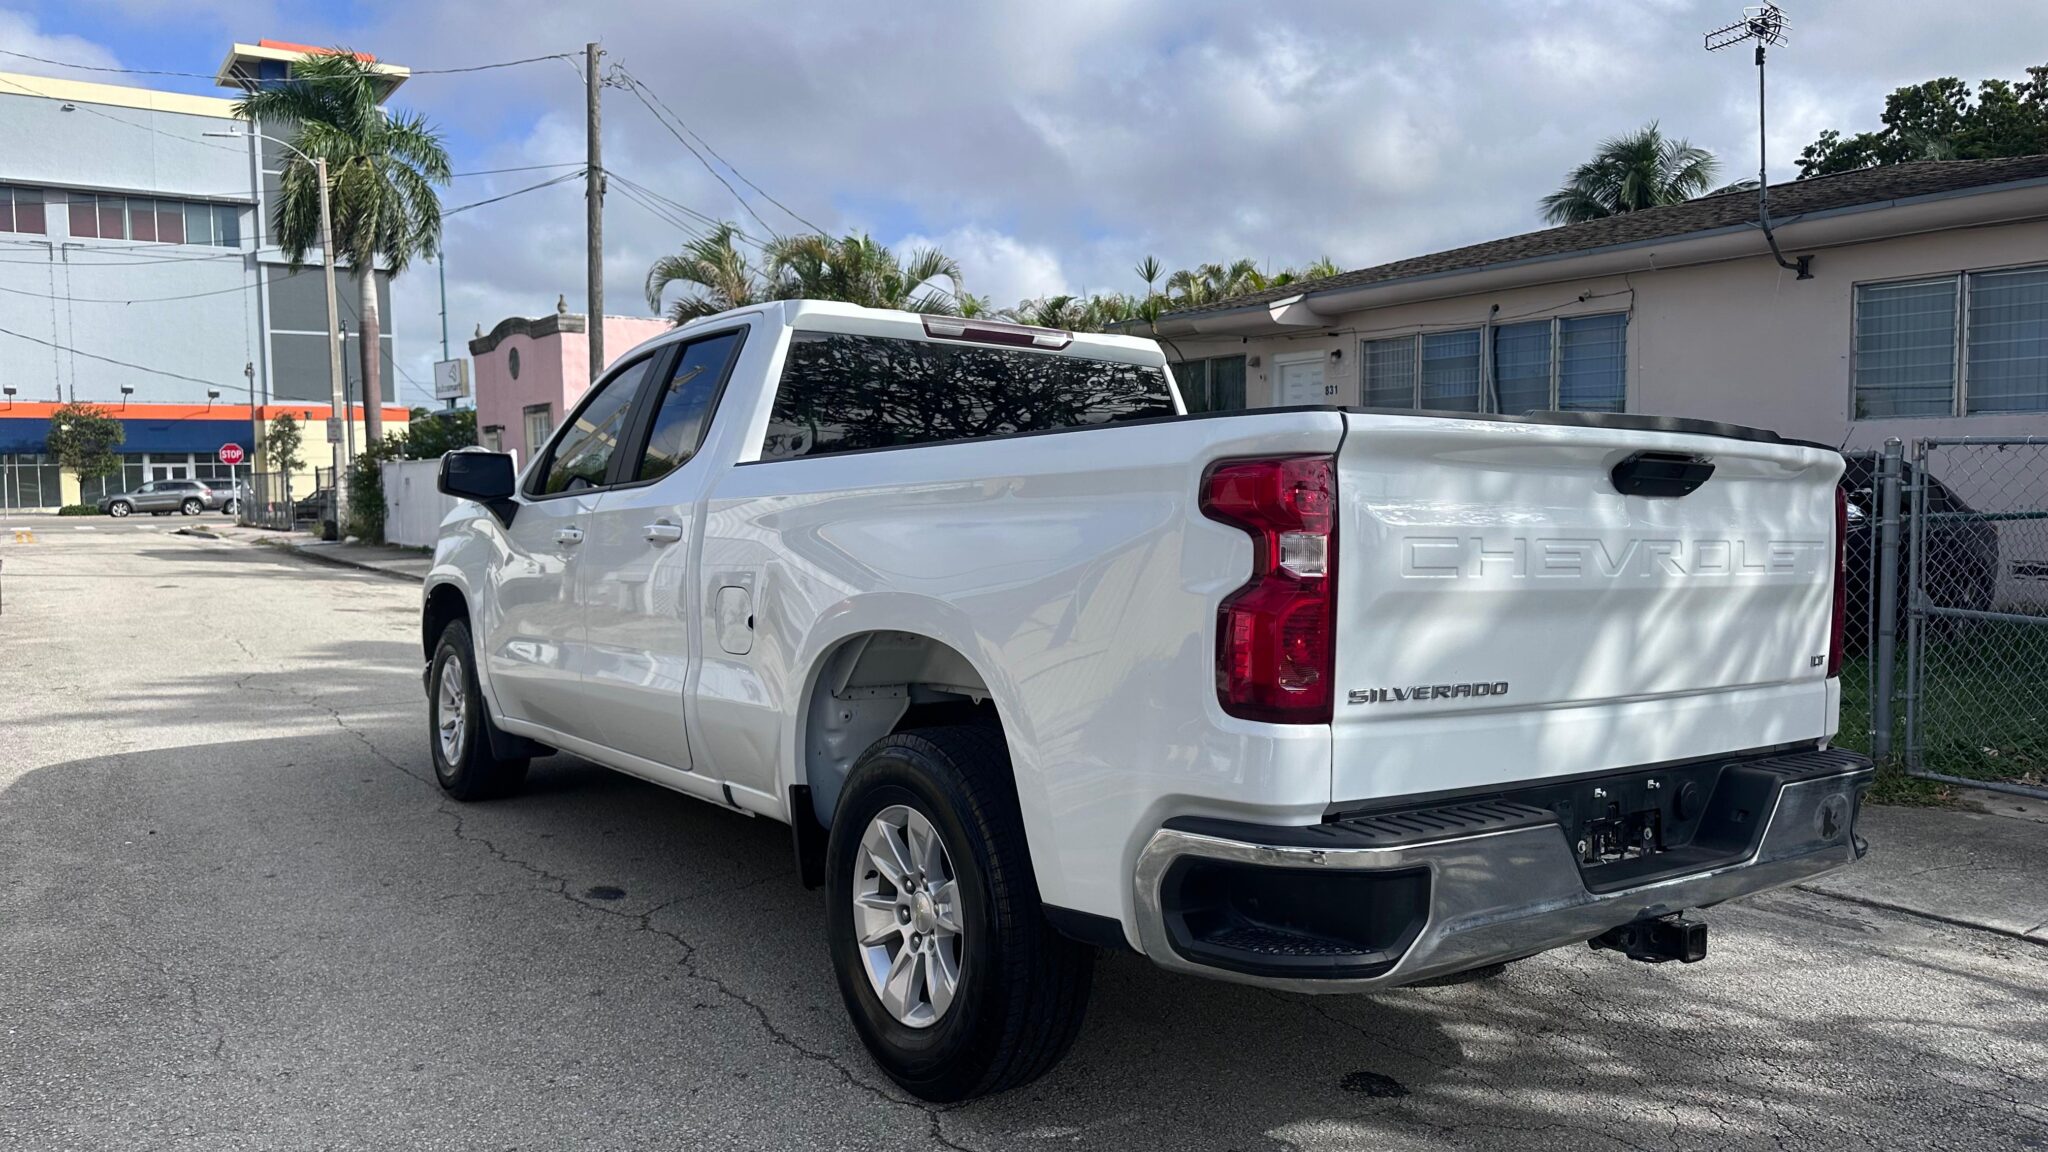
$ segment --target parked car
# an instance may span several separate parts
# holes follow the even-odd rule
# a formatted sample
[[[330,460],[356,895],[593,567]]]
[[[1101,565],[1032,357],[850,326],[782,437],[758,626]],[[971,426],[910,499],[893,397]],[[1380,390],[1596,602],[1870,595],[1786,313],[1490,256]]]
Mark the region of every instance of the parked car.
[[[1966,517],[1976,510],[1931,474],[1926,479],[1929,519],[1922,563],[1922,585],[1933,605],[1982,611],[1994,608],[2000,569],[1999,535],[1994,523]],[[1848,506],[1846,546],[1846,645],[1850,655],[1861,653],[1875,638],[1879,569],[1875,546],[1879,543],[1880,506],[1877,485],[1879,454],[1872,452],[1845,453],[1845,470],[1841,483]],[[1907,622],[1913,524],[1912,461],[1905,461],[1900,506],[1900,572],[1894,626],[1903,646]]]
[[[454,497],[424,589],[422,632],[432,760],[441,789],[465,802],[513,792],[534,757],[559,749],[707,801],[789,824],[802,882],[824,888],[829,964],[856,1031],[884,1072],[920,1098],[952,1101],[1025,1083],[1056,1064],[1079,1030],[1097,949],[1136,950],[1167,969],[1289,991],[1355,992],[1479,977],[1546,949],[1590,941],[1639,960],[1703,959],[1707,927],[1686,912],[1835,870],[1863,854],[1855,825],[1871,764],[1831,745],[1839,704],[1840,454],[1750,429],[1655,417],[1571,413],[1502,418],[1304,407],[1188,416],[1152,341],[789,300],[697,319],[624,355],[518,475],[507,454],[453,451],[442,458],[440,488]]]
[[[197,515],[206,510],[219,510],[232,499],[232,489],[217,490],[205,482],[194,480],[158,480],[145,483],[130,491],[104,496],[96,503],[101,511],[118,518],[145,511],[155,515],[166,515],[176,511],[186,515]]]
[[[293,506],[293,517],[295,521],[320,520],[328,515],[333,492],[331,487],[321,487],[308,495],[297,500]]]

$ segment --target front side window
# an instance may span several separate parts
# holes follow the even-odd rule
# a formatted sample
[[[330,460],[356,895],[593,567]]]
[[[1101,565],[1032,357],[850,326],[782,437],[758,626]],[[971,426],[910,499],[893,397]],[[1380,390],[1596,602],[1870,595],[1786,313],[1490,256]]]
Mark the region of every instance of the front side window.
[[[768,460],[895,446],[975,439],[1174,415],[1171,394],[1163,368],[1017,349],[818,332],[793,333],[761,455]]]
[[[670,379],[663,388],[646,447],[635,472],[635,480],[647,481],[659,478],[682,466],[698,451],[716,399],[743,333],[734,331],[691,343],[682,350]]]
[[[624,367],[600,384],[579,408],[552,449],[538,494],[544,495],[580,491],[602,486],[650,362],[646,357]]]

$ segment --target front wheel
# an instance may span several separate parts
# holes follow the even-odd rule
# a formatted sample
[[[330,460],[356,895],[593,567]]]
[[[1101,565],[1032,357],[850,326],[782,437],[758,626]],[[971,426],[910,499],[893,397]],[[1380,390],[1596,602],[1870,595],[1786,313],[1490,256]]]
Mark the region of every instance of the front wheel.
[[[857,1031],[881,1069],[906,1090],[928,1101],[951,1102],[1017,1087],[1045,1073],[1063,1057],[1080,1029],[1092,976],[1094,950],[1058,934],[1046,920],[1038,894],[1000,729],[944,726],[891,735],[868,748],[850,774],[835,814],[827,854],[829,944],[837,981]]]
[[[466,624],[458,620],[445,627],[436,648],[429,686],[432,756],[438,784],[450,795],[465,802],[513,794],[523,784],[530,762],[526,757],[500,758],[493,753],[487,726],[491,724],[473,665],[473,646]]]
[[[235,500],[229,500],[223,505],[222,512],[229,516],[236,516],[239,511],[239,501]]]
[[[116,500],[110,504],[108,510],[109,515],[115,518],[124,518],[130,515],[133,509],[127,501]]]
[[[197,516],[204,510],[203,502],[197,498],[187,498],[182,503],[180,509],[181,513],[186,516]]]

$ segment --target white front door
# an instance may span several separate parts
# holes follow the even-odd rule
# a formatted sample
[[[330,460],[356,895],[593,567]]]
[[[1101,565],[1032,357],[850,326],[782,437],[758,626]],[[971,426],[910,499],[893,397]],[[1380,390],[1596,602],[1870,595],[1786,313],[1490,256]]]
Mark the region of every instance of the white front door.
[[[579,716],[607,747],[676,771],[693,768],[686,737],[685,693],[690,679],[693,635],[703,614],[693,608],[690,574],[698,529],[697,511],[712,474],[711,460],[697,455],[712,421],[714,405],[746,329],[740,328],[707,335],[682,346],[673,361],[660,361],[666,376],[653,391],[643,446],[634,446],[616,485],[602,494],[592,515],[585,555],[584,592],[587,650]]]
[[[1318,353],[1311,356],[1288,359],[1275,358],[1276,388],[1277,404],[1284,406],[1304,406],[1329,404],[1334,400],[1326,394],[1323,356]]]

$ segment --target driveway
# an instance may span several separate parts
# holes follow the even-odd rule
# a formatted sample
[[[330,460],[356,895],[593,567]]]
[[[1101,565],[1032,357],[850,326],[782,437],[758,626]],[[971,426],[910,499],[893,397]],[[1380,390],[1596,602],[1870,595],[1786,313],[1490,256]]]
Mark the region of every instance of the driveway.
[[[525,795],[476,807],[446,802],[430,781],[413,585],[244,544],[159,531],[47,532],[36,544],[0,544],[0,1148],[612,1149],[723,1148],[1211,1149],[2048,1147],[2048,947],[1800,891],[1707,912],[1716,935],[1706,963],[1650,967],[1576,948],[1525,961],[1492,982],[1351,999],[1279,995],[1172,976],[1129,954],[1103,960],[1087,1028],[1066,1064],[1035,1086],[967,1106],[933,1110],[903,1096],[869,1064],[845,1020],[825,959],[822,896],[799,887],[784,831],[560,756],[537,762]]]

